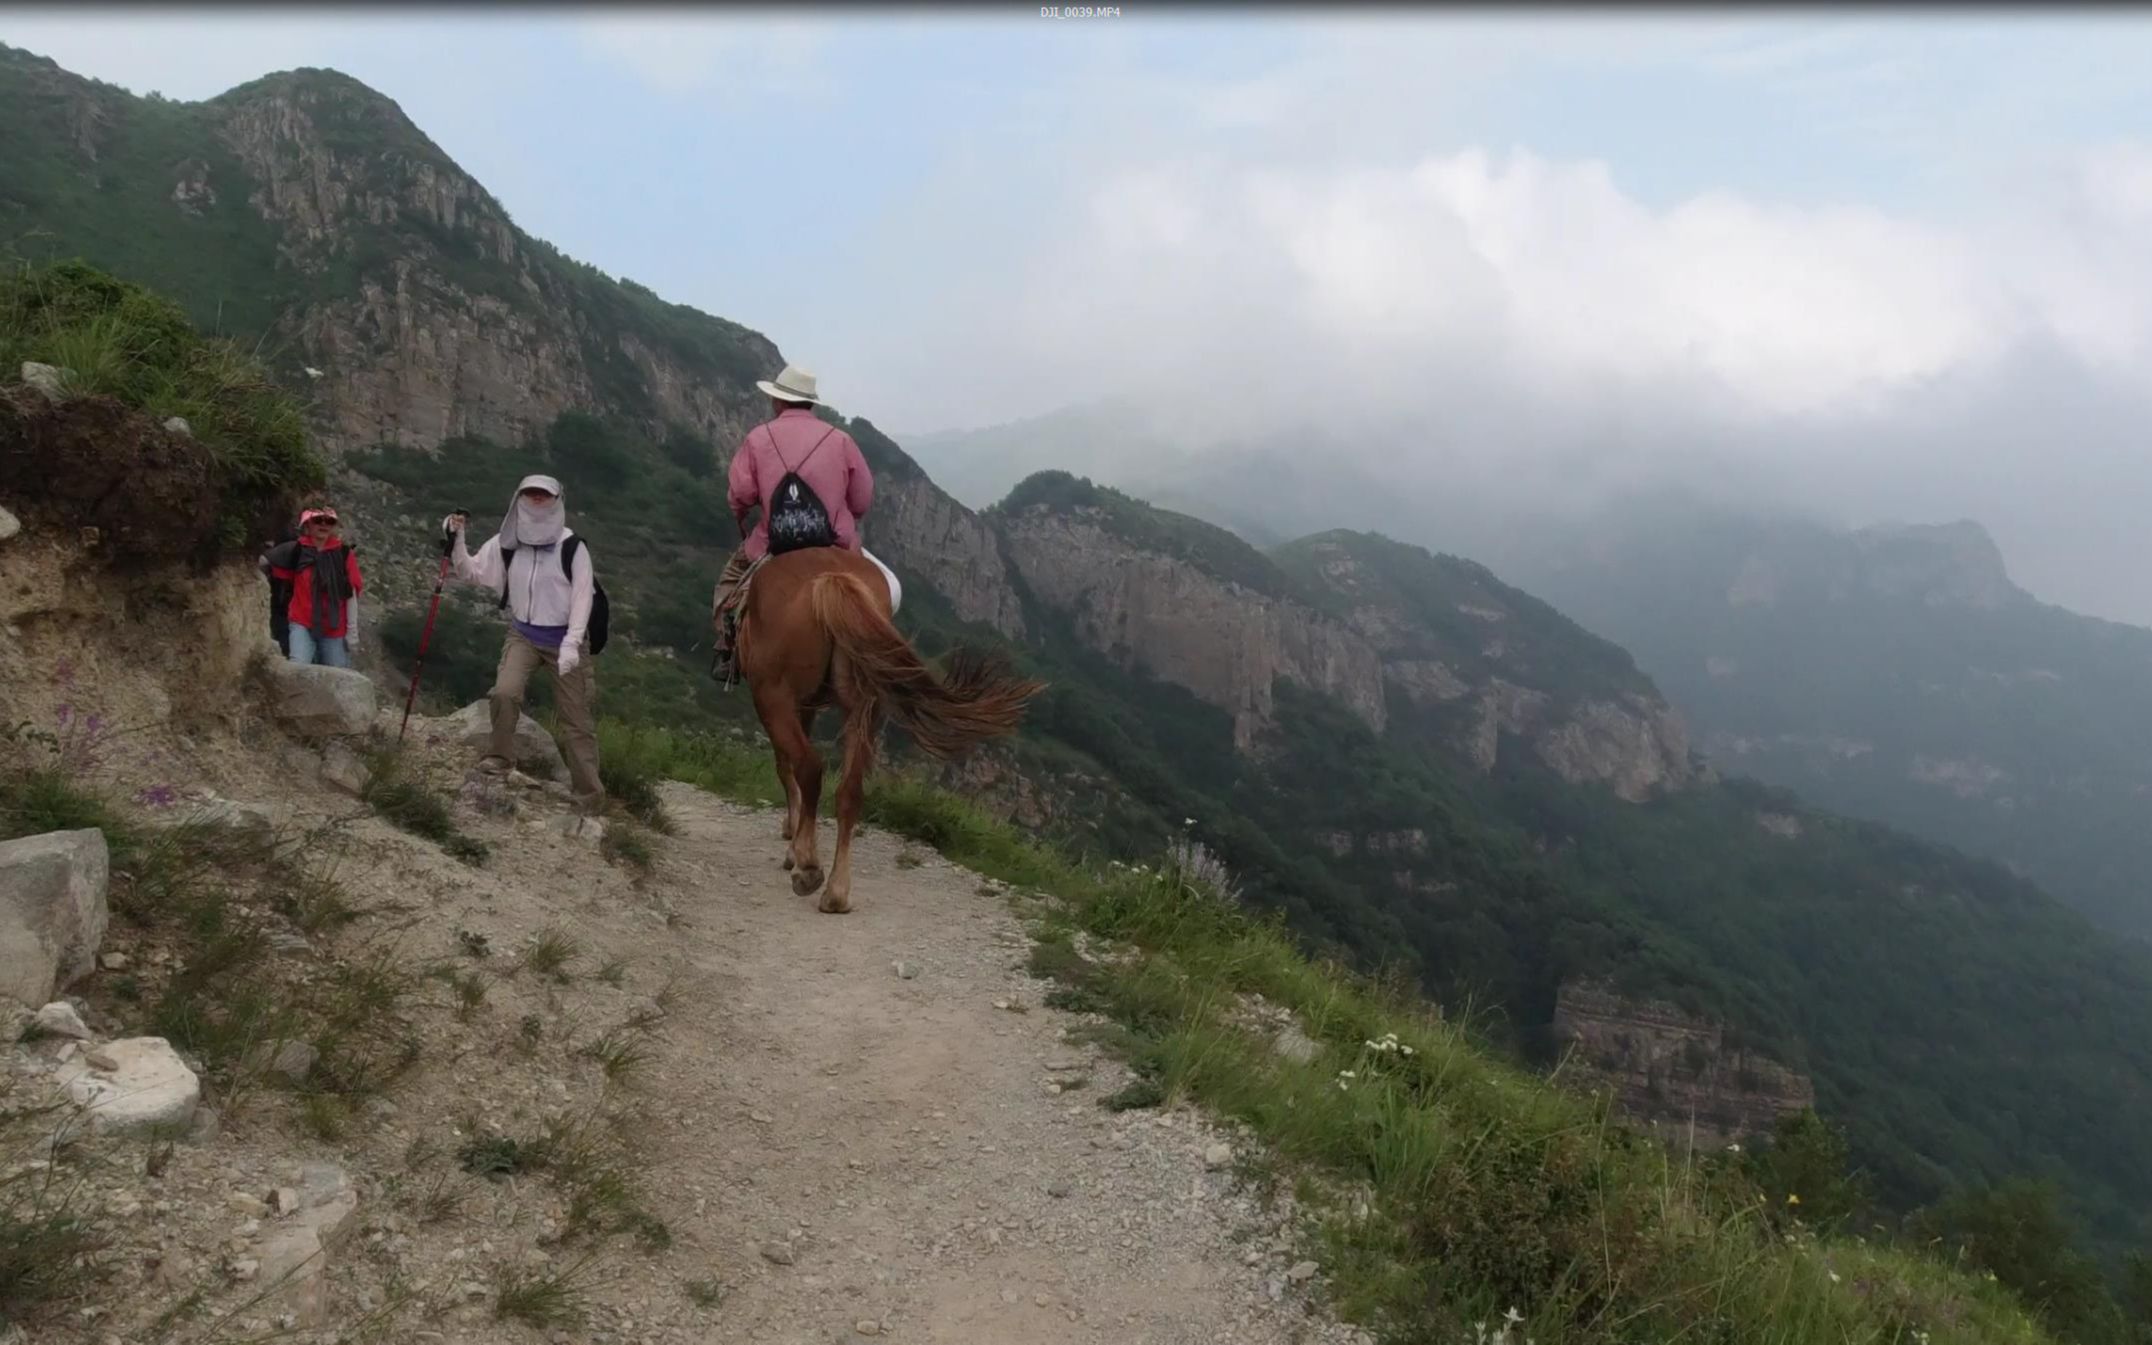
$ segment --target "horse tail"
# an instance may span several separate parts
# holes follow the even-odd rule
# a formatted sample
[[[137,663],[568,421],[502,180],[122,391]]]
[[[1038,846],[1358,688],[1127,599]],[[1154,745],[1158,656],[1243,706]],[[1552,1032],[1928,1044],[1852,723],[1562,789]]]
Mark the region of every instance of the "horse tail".
[[[982,740],[1014,731],[1027,704],[1046,684],[1020,678],[994,661],[962,649],[949,656],[947,673],[937,676],[889,619],[883,615],[861,578],[830,572],[810,580],[807,597],[811,614],[873,699],[928,753],[943,760],[959,755]]]

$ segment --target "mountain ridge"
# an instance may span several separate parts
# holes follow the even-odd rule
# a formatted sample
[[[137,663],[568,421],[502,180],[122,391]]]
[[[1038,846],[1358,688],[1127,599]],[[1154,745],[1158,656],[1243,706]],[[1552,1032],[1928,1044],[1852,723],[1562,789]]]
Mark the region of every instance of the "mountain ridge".
[[[2152,1137],[2093,1125],[2098,1106],[2152,1105],[2152,1048],[2128,1008],[2152,987],[2152,966],[2097,943],[2034,888],[1890,832],[1831,819],[1778,794],[1703,779],[1669,790],[1564,778],[1579,762],[1544,715],[1564,688],[1494,676],[1499,656],[1448,641],[1442,666],[1492,721],[1492,760],[1454,734],[1404,738],[1384,657],[1337,614],[1352,593],[1289,575],[1273,558],[1124,498],[1036,499],[985,517],[960,505],[866,420],[847,421],[884,480],[868,539],[908,580],[907,620],[929,648],[985,637],[1055,679],[1026,749],[1108,780],[1134,807],[1072,818],[1102,850],[1116,841],[1095,824],[1148,828],[1186,817],[1242,877],[1249,903],[1284,915],[1313,943],[1370,961],[1396,960],[1442,1002],[1499,1005],[1520,1047],[1550,1022],[1562,985],[1595,972],[1725,1019],[1816,1076],[1818,1097],[1851,1121],[1861,1156],[1883,1169],[1894,1199],[1914,1203],[2034,1160],[2068,1173],[2074,1198],[2112,1240],[2142,1239],[2152,1180]],[[231,147],[210,120],[198,154],[162,159],[152,189],[97,205],[61,190],[79,159],[0,147],[0,165],[60,166],[5,198],[18,217],[49,206],[48,227],[92,253],[121,237],[121,267],[149,221],[179,220],[172,248],[202,244],[185,221],[220,218],[272,239],[264,328],[296,342],[290,364],[330,355],[316,387],[324,434],[373,493],[383,566],[418,572],[447,469],[476,491],[531,460],[614,464],[621,483],[574,487],[600,554],[655,567],[683,549],[615,505],[670,482],[708,491],[731,439],[759,409],[751,380],[780,358],[774,342],[714,319],[665,326],[673,305],[566,260],[513,228],[469,178],[340,137],[336,100],[363,88],[265,85]],[[670,632],[627,630],[607,685],[642,696],[662,684],[682,715],[707,711],[714,694],[688,670],[703,591],[683,592],[703,552],[646,595],[620,591],[627,625],[646,598],[681,610]],[[1430,581],[1469,580],[1481,605],[1598,668],[1605,650],[1473,573],[1435,565]],[[1166,594],[1196,595],[1219,631],[1267,610],[1274,627],[1210,683],[1221,642],[1182,642]],[[2054,995],[2067,984],[2080,1003],[2068,1021],[2015,1022],[1999,1002]],[[154,106],[108,108],[108,124],[177,132]],[[1634,737],[1664,776],[1689,763],[1647,729]],[[245,164],[309,169],[282,189],[250,182]],[[695,545],[711,551],[730,541],[729,520],[716,520]],[[443,639],[466,639],[476,612],[446,616]],[[0,59],[0,111],[24,103]],[[214,287],[197,280],[189,305],[214,308]],[[1527,705],[1496,682],[1547,697]]]

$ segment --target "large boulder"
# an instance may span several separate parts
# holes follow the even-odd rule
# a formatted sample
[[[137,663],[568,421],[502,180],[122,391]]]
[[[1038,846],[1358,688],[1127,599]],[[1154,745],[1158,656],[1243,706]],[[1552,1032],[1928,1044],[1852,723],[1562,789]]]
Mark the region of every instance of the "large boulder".
[[[48,833],[0,843],[0,997],[28,1006],[44,1005],[60,990],[91,971],[108,921],[109,850],[101,830],[88,829]]]
[[[516,756],[514,765],[543,779],[561,779],[567,774],[564,759],[557,745],[545,729],[528,715],[519,714],[514,740]],[[454,741],[461,746],[482,753],[489,749],[491,738],[491,703],[483,699],[466,706],[448,721]]]
[[[22,528],[19,519],[4,507],[0,507],[0,541],[8,540],[21,532]]]
[[[363,734],[374,724],[378,706],[378,692],[372,680],[354,670],[270,660],[266,665],[275,716],[292,728],[310,735],[343,736]]]
[[[141,1037],[117,1040],[78,1054],[61,1068],[56,1080],[70,1100],[83,1110],[83,1120],[93,1133],[122,1136],[177,1136],[190,1128],[200,1097],[200,1081],[164,1038]]]

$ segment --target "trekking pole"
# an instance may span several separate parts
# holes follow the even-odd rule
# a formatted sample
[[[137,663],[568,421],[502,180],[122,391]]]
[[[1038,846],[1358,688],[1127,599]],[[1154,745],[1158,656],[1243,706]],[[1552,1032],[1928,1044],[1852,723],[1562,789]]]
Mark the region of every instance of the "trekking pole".
[[[445,528],[441,543],[441,560],[427,618],[423,628],[415,660],[413,673],[407,694],[406,705],[398,736],[399,743],[403,740],[415,700],[425,653],[434,627],[451,558],[455,537],[454,530]]]

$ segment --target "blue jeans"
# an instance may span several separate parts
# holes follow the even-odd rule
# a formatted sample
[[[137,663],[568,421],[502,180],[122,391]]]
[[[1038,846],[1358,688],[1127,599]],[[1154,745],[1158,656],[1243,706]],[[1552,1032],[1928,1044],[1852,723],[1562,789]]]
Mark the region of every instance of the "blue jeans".
[[[343,637],[328,638],[315,636],[311,630],[295,622],[288,628],[290,662],[302,664],[318,664],[346,669],[351,666],[347,640]]]

